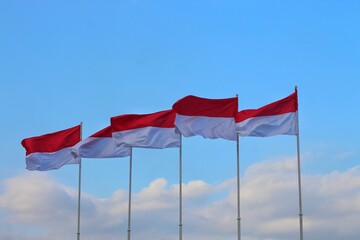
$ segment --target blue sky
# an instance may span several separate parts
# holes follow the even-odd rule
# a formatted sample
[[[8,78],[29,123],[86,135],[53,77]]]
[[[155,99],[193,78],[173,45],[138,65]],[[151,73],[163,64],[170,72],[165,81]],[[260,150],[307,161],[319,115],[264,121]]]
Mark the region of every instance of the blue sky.
[[[302,163],[304,214],[304,233],[306,239],[356,239],[360,233],[356,223],[360,218],[360,146],[358,142],[360,115],[359,106],[360,70],[360,22],[358,1],[292,1],[217,1],[156,1],[134,0],[112,1],[16,1],[2,0],[0,4],[0,79],[1,123],[0,220],[0,239],[44,239],[51,235],[58,239],[76,237],[76,210],[77,166],[66,166],[57,171],[31,172],[25,170],[25,152],[19,142],[24,138],[68,128],[83,122],[83,134],[84,138],[108,125],[110,117],[128,113],[147,113],[169,109],[175,101],[189,94],[210,98],[225,98],[239,95],[239,109],[257,108],[291,94],[297,85],[299,93],[300,136]],[[296,138],[289,136],[278,136],[270,138],[242,138],[240,142],[242,193],[242,228],[244,239],[294,239],[298,238],[296,155]],[[235,201],[236,151],[234,142],[222,140],[206,140],[199,137],[183,138],[184,218],[184,239],[236,239],[236,205]],[[157,150],[135,149],[134,156],[133,182],[134,200],[133,234],[135,240],[147,236],[151,239],[177,239],[178,214],[177,204],[178,170],[178,151],[174,149]],[[111,239],[126,238],[128,171],[128,158],[118,159],[83,159],[82,235],[84,239]]]

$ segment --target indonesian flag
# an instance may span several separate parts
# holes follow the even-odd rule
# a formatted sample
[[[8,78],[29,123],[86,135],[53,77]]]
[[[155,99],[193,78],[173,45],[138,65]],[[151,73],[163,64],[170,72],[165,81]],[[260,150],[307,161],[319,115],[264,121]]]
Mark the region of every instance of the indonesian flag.
[[[112,135],[118,145],[124,144],[131,147],[154,148],[165,148],[180,147],[180,134],[176,132],[174,123],[175,117],[175,113],[171,110],[166,110],[149,114],[129,114],[112,117],[111,120]]]
[[[117,145],[112,137],[111,125],[99,131],[87,138],[78,143],[74,148],[80,157],[89,158],[109,158],[122,157],[126,157],[130,155],[130,148],[126,146],[122,145]]]
[[[74,127],[60,131],[39,136],[24,139],[21,143],[26,150],[26,168],[29,170],[36,170],[43,171],[55,169],[58,169],[64,165],[69,164],[78,164],[80,160],[77,156],[72,150],[72,147],[80,141],[81,137],[81,126],[79,125]]]
[[[298,108],[297,91],[285,98],[269,104],[262,107],[258,109],[254,109],[244,110],[239,112],[236,118],[236,130],[239,136],[252,136],[265,137],[277,135],[298,135],[297,114]]]
[[[173,109],[176,113],[175,124],[181,134],[187,137],[198,135],[203,137],[212,139],[221,138],[229,140],[236,140],[236,131],[235,120],[234,118],[238,111],[238,101],[237,97],[224,99],[207,99],[189,95],[179,100],[173,105]]]

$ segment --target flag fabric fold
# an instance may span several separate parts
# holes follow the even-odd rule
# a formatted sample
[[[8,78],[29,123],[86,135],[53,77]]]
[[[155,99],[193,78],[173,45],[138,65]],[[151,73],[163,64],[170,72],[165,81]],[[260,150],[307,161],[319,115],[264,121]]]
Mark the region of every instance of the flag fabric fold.
[[[117,145],[112,137],[111,126],[108,126],[85,139],[80,142],[74,146],[74,149],[80,157],[89,158],[107,158],[126,157],[130,155],[130,148],[124,145]]]
[[[182,135],[188,137],[198,135],[203,137],[212,139],[221,138],[229,140],[236,140],[236,133],[235,116],[238,111],[238,98],[214,99],[201,98],[196,96],[189,95],[177,101],[172,107],[176,114],[175,125]]]
[[[21,143],[26,150],[26,168],[29,170],[34,170],[45,171],[49,170],[58,169],[64,165],[71,164],[78,164],[80,160],[78,156],[73,152],[73,146],[79,142],[81,138],[81,126],[79,125],[74,127],[59,131],[39,136],[23,139]]]
[[[180,146],[180,134],[176,132],[174,123],[175,117],[175,113],[171,110],[167,110],[148,114],[128,114],[112,117],[111,120],[112,135],[117,145],[124,145],[132,147],[151,148],[171,148]]]
[[[298,135],[298,129],[297,120],[298,116],[297,112],[298,110],[298,106],[297,91],[287,97],[274,102],[257,109],[253,109],[243,110],[238,113],[236,117],[236,132],[241,136],[250,136],[267,137],[277,135]]]

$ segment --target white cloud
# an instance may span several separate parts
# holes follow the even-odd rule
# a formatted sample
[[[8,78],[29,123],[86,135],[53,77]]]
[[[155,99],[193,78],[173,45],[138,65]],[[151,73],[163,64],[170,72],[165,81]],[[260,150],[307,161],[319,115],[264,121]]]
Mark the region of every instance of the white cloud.
[[[45,173],[32,172],[2,182],[2,191],[0,197],[0,239],[35,240],[50,239],[70,239],[76,237],[76,228],[77,190],[61,184],[52,179]],[[289,239],[298,239],[299,234],[297,172],[295,158],[283,158],[255,164],[248,168],[241,180],[241,201],[242,233],[243,239],[255,240],[260,239],[276,240]],[[322,175],[302,175],[303,184],[304,234],[306,239],[324,239],[331,240],[340,239],[355,240],[359,237],[358,221],[360,217],[360,167],[355,167],[342,172],[334,172]],[[236,239],[236,178],[227,180],[217,185],[212,185],[200,180],[183,183],[183,239],[204,239],[209,240]],[[169,186],[166,180],[161,178],[155,180],[145,188],[138,192],[132,194],[132,233],[133,239],[163,240],[178,239],[178,224],[179,214],[178,185]],[[127,229],[128,193],[126,189],[118,189],[111,197],[103,199],[82,192],[81,235],[83,239],[93,240],[98,239],[117,239],[126,237]]]

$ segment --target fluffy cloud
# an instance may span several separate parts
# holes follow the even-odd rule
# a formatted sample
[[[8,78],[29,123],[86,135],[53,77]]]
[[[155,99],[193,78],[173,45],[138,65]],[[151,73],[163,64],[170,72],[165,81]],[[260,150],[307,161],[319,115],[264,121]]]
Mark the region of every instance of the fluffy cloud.
[[[52,179],[45,173],[32,172],[2,182],[2,191],[0,197],[0,239],[34,240],[51,239],[70,239],[76,237],[77,190],[61,184]],[[297,172],[295,158],[283,158],[255,164],[248,168],[241,179],[241,225],[243,238],[251,240],[264,239],[273,240],[298,239],[299,234]],[[360,218],[360,167],[355,167],[342,172],[334,172],[322,175],[302,175],[304,226],[305,239],[341,239],[354,240],[358,238],[360,231],[357,225]],[[183,184],[183,231],[184,239],[200,239],[212,240],[235,239],[237,210],[236,195],[236,178],[212,185],[200,180],[193,181]],[[145,188],[132,194],[132,235],[134,239],[164,240],[178,239],[179,199],[179,185],[169,185],[166,179],[156,179]],[[103,199],[82,192],[81,234],[83,239],[117,239],[126,237],[127,229],[128,190],[118,189],[111,197]]]

